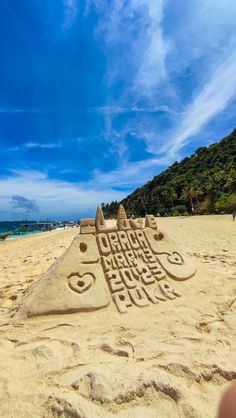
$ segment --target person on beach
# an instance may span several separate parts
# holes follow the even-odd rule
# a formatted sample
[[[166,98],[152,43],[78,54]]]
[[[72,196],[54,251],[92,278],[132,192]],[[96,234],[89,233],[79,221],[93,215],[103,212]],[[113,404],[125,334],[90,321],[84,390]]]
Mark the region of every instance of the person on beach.
[[[232,214],[233,220],[234,221],[236,216],[236,212],[234,210]]]

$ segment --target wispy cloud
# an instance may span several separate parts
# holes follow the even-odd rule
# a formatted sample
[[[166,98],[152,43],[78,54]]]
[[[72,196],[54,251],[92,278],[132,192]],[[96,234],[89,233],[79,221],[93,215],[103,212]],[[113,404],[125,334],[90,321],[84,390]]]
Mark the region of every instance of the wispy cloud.
[[[160,105],[156,105],[138,106],[140,105],[120,106],[116,104],[114,105],[110,105],[90,107],[72,108],[68,109],[66,113],[71,114],[84,114],[95,113],[112,114],[117,115],[115,114],[136,113],[152,113],[163,112],[175,114],[176,112],[166,104]],[[23,114],[27,113],[32,114],[48,114],[53,113],[53,110],[48,109],[20,108],[2,107],[0,109],[0,113],[7,114]]]
[[[234,22],[235,16],[232,6],[232,0],[227,0],[227,9],[219,0],[212,7],[212,2],[208,0],[200,1],[198,7],[187,7],[188,20],[182,18],[182,22],[171,32],[164,31],[166,2],[159,0],[129,0],[125,2],[118,0],[111,1],[108,6],[104,6],[104,2],[97,0],[92,2],[100,12],[100,19],[97,31],[98,36],[103,36],[106,51],[114,50],[115,56],[109,55],[108,68],[108,79],[111,85],[121,78],[127,80],[118,101],[119,105],[106,106],[96,109],[104,114],[107,129],[106,136],[116,148],[118,143],[113,138],[118,137],[124,150],[124,135],[136,130],[139,125],[138,136],[147,144],[147,150],[155,155],[162,155],[167,152],[167,159],[181,158],[179,152],[188,141],[201,130],[204,125],[226,108],[231,99],[235,98],[235,54],[232,54],[232,47],[235,36],[230,28]],[[190,64],[192,69],[199,59],[204,59],[196,75],[196,82],[191,101],[182,103],[175,91],[175,75],[180,75]],[[116,117],[128,111],[142,115],[142,121],[133,117],[126,126],[119,130],[113,128]],[[159,119],[150,119],[151,115],[158,112],[169,113],[172,119],[166,129],[160,128]],[[179,101],[179,109],[168,104],[174,101]],[[227,36],[228,43],[223,43],[223,35]],[[168,55],[172,58],[167,66]],[[207,60],[207,56],[211,56],[213,61]],[[116,53],[122,49],[122,56]],[[140,107],[140,100],[146,105]],[[209,14],[215,18],[209,20]],[[162,136],[162,145],[159,141]],[[178,89],[183,86],[179,84]]]
[[[48,110],[39,109],[29,108],[25,108],[5,107],[0,107],[0,113],[10,114],[23,113],[48,113]]]
[[[98,170],[94,174],[98,183],[106,184],[110,183],[118,187],[124,185],[136,186],[138,177],[143,184],[158,172],[159,167],[170,164],[181,157],[180,151],[191,140],[194,135],[198,134],[204,125],[227,107],[230,101],[236,97],[236,53],[233,53],[215,72],[209,80],[196,95],[191,103],[186,107],[182,113],[178,115],[179,125],[174,128],[170,131],[163,134],[163,139],[168,138],[162,145],[158,139],[160,135],[156,130],[147,130],[139,133],[147,144],[147,148],[149,152],[156,155],[156,157],[131,163],[123,160],[118,168],[109,173],[103,173]]]
[[[156,87],[160,81],[167,77],[166,64],[166,59],[170,46],[170,42],[164,37],[163,32],[162,25],[164,4],[164,0],[152,0],[146,1],[144,0],[140,1],[134,0],[131,2],[134,10],[139,6],[142,14],[145,11],[146,18],[143,23],[143,31],[146,36],[146,41],[139,57],[138,69],[135,84],[140,94],[140,89],[144,87],[146,94],[150,94],[150,90]]]
[[[162,152],[169,150],[173,155],[182,149],[191,138],[193,136],[199,133],[203,126],[206,124],[220,112],[221,112],[226,108],[230,101],[236,97],[236,53],[234,52],[217,70],[203,88],[196,95],[191,103],[187,107],[183,113],[180,127],[173,132],[171,140],[167,146],[162,147]]]
[[[47,178],[47,174],[41,171],[31,170],[26,170],[18,169],[20,170],[14,169],[9,169],[10,174],[11,173],[8,177],[10,179],[16,180],[21,178],[22,179],[26,179],[30,178],[33,181],[39,181],[46,180]]]
[[[131,131],[135,131],[140,123],[137,117],[147,118],[161,113],[173,115],[177,113],[165,101],[158,98],[158,86],[167,79],[166,60],[170,45],[169,40],[165,38],[162,27],[164,12],[164,0],[112,0],[108,3],[101,0],[87,0],[88,10],[92,3],[99,15],[98,24],[96,32],[97,39],[107,55],[107,70],[106,79],[110,89],[121,80],[125,81],[119,98],[114,99],[108,97],[107,104],[94,110],[104,115],[105,131],[104,138],[110,142],[112,148],[120,157],[121,165],[126,163],[128,147],[125,138]],[[124,116],[126,126],[117,128],[116,120],[119,116]]]
[[[97,30],[98,36],[102,36],[105,47],[117,49],[122,50],[122,54],[117,54],[113,63],[111,54],[108,72],[108,80],[112,83],[123,74],[127,79],[132,90],[138,95],[146,96],[150,94],[150,90],[157,86],[160,81],[167,76],[165,61],[169,50],[170,44],[168,40],[164,38],[162,27],[163,12],[164,4],[163,0],[129,0],[125,1],[117,0],[111,0],[108,5],[101,0],[95,0],[93,3],[100,13],[100,18]]]
[[[84,108],[77,111],[82,113],[87,111],[90,112],[99,112],[97,113],[116,115],[130,113],[151,113],[149,114],[162,112],[165,113],[175,114],[177,113],[173,110],[167,105],[142,106],[134,105],[129,107],[114,105],[115,106],[108,105],[106,106],[97,107],[89,108]]]
[[[86,183],[88,188],[92,185],[96,185],[101,188],[102,187],[111,185],[118,188],[127,187],[130,191],[139,184],[142,184],[149,180],[154,176],[157,172],[158,167],[168,165],[172,160],[169,156],[159,157],[134,162],[130,162],[123,160],[118,168],[109,172],[103,172],[99,170],[94,170],[92,180]]]
[[[64,29],[68,29],[73,25],[76,20],[77,15],[78,11],[78,5],[77,0],[64,0],[64,18],[63,27]]]
[[[48,149],[59,148],[63,145],[59,142],[60,143],[45,143],[33,142],[29,142],[25,144],[25,147],[30,149],[35,148]]]
[[[47,174],[42,172],[23,170],[11,170],[13,175],[4,178],[0,178],[0,188],[1,192],[0,199],[0,205],[2,212],[2,216],[5,220],[15,216],[15,208],[12,207],[12,203],[17,206],[21,204],[29,205],[32,210],[30,214],[30,218],[37,218],[50,217],[54,219],[61,219],[66,217],[77,219],[91,212],[92,215],[95,215],[96,206],[105,201],[120,200],[125,196],[124,192],[114,190],[106,184],[101,185],[98,188],[95,183],[88,188],[86,184],[79,184],[58,180],[48,178]],[[36,208],[32,207],[35,202]],[[12,195],[14,198],[12,201]],[[38,206],[40,211],[38,212]]]

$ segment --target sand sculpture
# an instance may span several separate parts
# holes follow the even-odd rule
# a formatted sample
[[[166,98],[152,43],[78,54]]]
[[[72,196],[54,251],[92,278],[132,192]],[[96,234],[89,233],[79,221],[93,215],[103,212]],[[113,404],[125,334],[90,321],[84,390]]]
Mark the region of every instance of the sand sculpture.
[[[118,212],[117,225],[109,228],[106,224],[101,208],[97,209],[96,219],[82,219],[80,225],[80,234],[77,235],[69,248],[61,258],[57,260],[40,281],[33,285],[23,299],[22,304],[18,313],[29,317],[33,316],[59,313],[88,312],[100,309],[111,308],[121,313],[127,313],[135,307],[140,308],[182,296],[175,287],[176,282],[190,279],[196,272],[196,267],[189,257],[176,249],[176,245],[162,232],[158,228],[154,216],[146,215],[143,226],[143,220],[128,220],[124,209],[121,205]]]

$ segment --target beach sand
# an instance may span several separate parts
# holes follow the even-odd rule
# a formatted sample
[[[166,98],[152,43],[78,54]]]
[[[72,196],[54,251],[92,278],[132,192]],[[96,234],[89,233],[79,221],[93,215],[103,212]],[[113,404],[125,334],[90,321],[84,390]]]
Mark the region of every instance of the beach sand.
[[[54,315],[18,321],[12,316],[27,288],[33,283],[39,280],[41,276],[66,250],[80,229],[74,228],[0,243],[0,354],[1,362],[0,385],[0,416],[19,418],[56,417],[93,418],[102,417],[131,418],[215,417],[219,400],[224,390],[236,376],[236,224],[229,215],[196,217],[157,218],[158,226],[200,265],[206,269],[202,280],[190,280],[183,283],[183,297],[153,306],[137,310],[131,314],[109,314],[99,311],[87,314]]]

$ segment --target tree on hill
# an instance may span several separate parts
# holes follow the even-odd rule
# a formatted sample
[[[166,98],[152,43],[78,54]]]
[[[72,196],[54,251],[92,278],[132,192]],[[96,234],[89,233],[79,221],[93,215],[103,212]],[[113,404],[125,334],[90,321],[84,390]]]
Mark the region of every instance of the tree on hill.
[[[176,162],[171,166],[125,198],[121,202],[126,209],[128,214],[138,216],[143,216],[147,213],[178,213],[176,212],[186,213],[186,208],[190,214],[193,208],[200,213],[212,213],[222,211],[228,212],[234,205],[234,201],[236,193],[236,128],[231,134],[220,141],[209,146],[199,148],[192,156],[184,158],[181,162]],[[104,208],[106,217],[114,216],[119,202],[111,202],[111,204],[106,204]]]
[[[202,193],[202,192],[200,188],[196,185],[192,184],[189,184],[184,187],[181,198],[187,201],[189,200],[192,213],[195,212],[195,206],[194,199],[195,197],[198,204],[199,202],[198,198]]]

